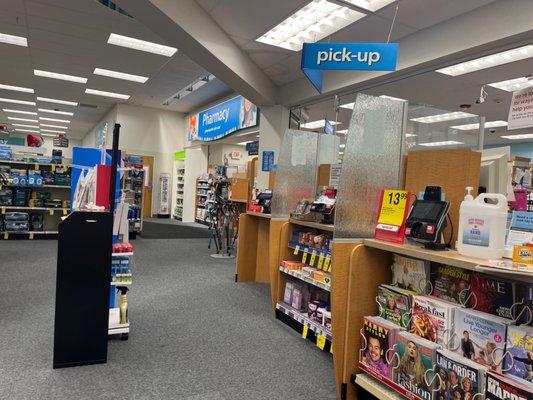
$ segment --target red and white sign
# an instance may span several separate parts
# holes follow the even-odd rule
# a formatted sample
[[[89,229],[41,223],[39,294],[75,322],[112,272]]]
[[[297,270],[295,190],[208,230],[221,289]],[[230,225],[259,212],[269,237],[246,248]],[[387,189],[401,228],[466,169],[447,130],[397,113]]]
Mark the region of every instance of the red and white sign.
[[[243,154],[239,151],[232,151],[229,155],[230,158],[233,159],[237,159],[235,160],[241,159],[242,155]]]
[[[533,126],[533,87],[529,87],[515,92],[513,94],[508,117],[508,130],[527,128]]]

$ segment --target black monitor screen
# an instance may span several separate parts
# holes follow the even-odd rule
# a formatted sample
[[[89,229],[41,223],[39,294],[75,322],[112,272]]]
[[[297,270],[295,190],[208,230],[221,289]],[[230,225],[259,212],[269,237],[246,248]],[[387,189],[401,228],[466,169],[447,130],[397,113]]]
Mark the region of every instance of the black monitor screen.
[[[410,213],[409,218],[420,220],[428,221],[438,221],[443,211],[445,210],[446,204],[445,202],[436,202],[416,201],[413,208]]]

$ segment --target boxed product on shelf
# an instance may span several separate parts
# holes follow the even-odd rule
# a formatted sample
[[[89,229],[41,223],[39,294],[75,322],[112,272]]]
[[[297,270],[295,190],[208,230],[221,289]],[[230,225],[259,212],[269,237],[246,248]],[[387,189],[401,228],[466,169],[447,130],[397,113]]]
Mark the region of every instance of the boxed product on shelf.
[[[312,279],[313,279],[318,282],[326,284],[330,284],[331,282],[331,275],[328,273],[318,270],[314,270],[312,274]]]
[[[441,384],[438,389],[437,396],[438,399],[444,399],[448,400],[469,398],[472,399],[478,394],[484,395],[485,379],[486,371],[485,367],[445,349],[438,349],[436,353],[436,361],[435,372],[441,377]]]
[[[529,384],[533,384],[533,327],[523,325],[519,326],[510,325],[508,328],[507,339],[507,345],[503,368],[506,374],[528,382]]]
[[[325,310],[329,305],[329,303],[325,301],[319,300],[311,300],[308,304],[307,311],[308,317],[312,320],[321,324],[323,323],[323,310]]]
[[[28,170],[27,181],[28,186],[42,186],[43,182],[42,178],[41,171],[37,170]]]
[[[310,293],[309,288],[305,285],[297,284],[293,284],[291,303],[289,303],[295,310],[301,311],[305,304],[309,302],[310,297]]]
[[[380,317],[364,316],[363,323],[362,334],[364,337],[360,354],[359,362],[372,371],[388,379],[392,379],[392,369],[389,360],[386,356],[387,351],[393,348],[396,336],[400,329],[398,326]]]
[[[427,261],[415,259],[395,254],[393,255],[392,274],[392,285],[421,294],[426,293],[426,284],[430,276],[430,263]]]
[[[13,193],[13,206],[22,207],[23,207],[27,206],[28,202],[29,193],[28,190],[24,189],[15,189]]]
[[[12,150],[10,146],[2,145],[0,145],[0,159],[6,160],[10,160],[12,157]]]
[[[52,171],[47,170],[43,170],[42,172],[42,176],[43,184],[48,185],[53,185],[55,181],[54,174]]]
[[[12,206],[13,204],[13,190],[11,189],[0,189],[0,206]]]
[[[56,170],[56,173],[54,175],[54,184],[60,186],[70,186],[71,182],[71,179],[69,174],[67,173],[58,173]]]
[[[305,264],[302,263],[297,261],[287,260],[282,260],[281,262],[281,266],[287,269],[292,270],[301,270],[304,266],[305,268]]]
[[[30,225],[31,231],[42,231],[44,230],[44,226],[43,222],[45,217],[41,214],[31,214],[30,217]]]
[[[4,230],[7,232],[12,232],[29,231],[29,222],[27,221],[12,221],[4,220]]]
[[[28,221],[29,219],[28,213],[24,212],[7,212],[4,217],[5,221],[18,221],[16,222],[24,221]]]
[[[28,184],[28,180],[27,171],[22,169],[11,169],[11,177],[12,185],[15,186],[25,186]]]
[[[441,299],[459,304],[465,305],[470,293],[472,271],[466,270],[461,268],[440,264],[433,264],[431,267],[431,282],[433,290],[432,295]]]
[[[450,330],[453,323],[454,311],[457,306],[453,303],[440,300],[430,296],[417,296],[413,296],[411,321],[410,328],[410,332],[428,340],[442,345],[448,347],[450,336]]]
[[[58,199],[48,199],[44,201],[44,206],[48,208],[61,208],[62,206],[62,200]]]
[[[379,306],[379,316],[390,321],[403,328],[408,328],[409,318],[411,310],[411,294],[406,290],[389,285],[380,285],[378,288],[378,293],[376,299]]]
[[[512,309],[514,302],[514,293],[515,283],[510,280],[476,272],[472,274],[471,290],[472,294],[470,302],[474,309],[505,318],[513,319],[512,313]]]
[[[529,400],[533,398],[533,385],[528,385],[510,377],[500,375],[489,371],[486,376],[485,395],[485,400]]]
[[[35,198],[30,198],[28,201],[28,206],[31,207],[44,207],[44,200]]]

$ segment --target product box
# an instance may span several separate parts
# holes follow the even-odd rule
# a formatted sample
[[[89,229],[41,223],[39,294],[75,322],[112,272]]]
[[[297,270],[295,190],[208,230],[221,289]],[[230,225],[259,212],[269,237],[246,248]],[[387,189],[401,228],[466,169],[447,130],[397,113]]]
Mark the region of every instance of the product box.
[[[450,349],[452,349],[458,354],[500,373],[502,372],[502,366],[500,361],[505,351],[506,335],[509,320],[474,310],[456,307],[454,314],[454,332],[453,337],[450,341]]]
[[[433,290],[432,295],[441,299],[452,302],[457,304],[466,305],[470,291],[472,272],[464,269],[446,265],[435,263],[431,265],[431,282]]]
[[[483,274],[475,272],[472,276],[471,290],[473,294],[470,300],[470,304],[474,309],[505,318],[513,319],[511,313],[514,300],[514,282],[506,279]]]
[[[388,349],[392,348],[395,342],[396,335],[400,329],[398,326],[380,317],[367,316],[363,318],[363,333],[365,340],[362,341],[362,347],[360,357],[360,362],[374,372],[388,379],[392,379],[392,369],[386,356]]]
[[[0,189],[0,206],[12,206],[13,204],[13,190],[11,189]]]
[[[288,260],[284,260],[282,261],[281,262],[281,266],[287,269],[294,270],[300,270],[306,265],[302,263],[301,262]]]
[[[428,296],[413,296],[413,301],[410,332],[416,335],[446,347],[449,342],[450,332],[449,332],[453,322],[453,314],[456,307],[454,303],[444,301]]]
[[[408,291],[388,285],[380,285],[378,288],[378,294],[376,299],[379,305],[379,316],[390,321],[399,326],[407,328],[409,321],[411,306],[411,295]]]
[[[533,328],[529,326],[515,326],[511,325],[508,329],[507,340],[507,352],[504,361],[504,370],[508,372],[504,374],[511,375],[527,382],[533,385]]]
[[[529,400],[533,399],[533,386],[524,384],[507,376],[503,376],[492,372],[488,372],[486,378],[485,400]]]
[[[436,351],[439,346],[435,343],[429,341],[407,332],[399,331],[396,336],[395,343],[396,343],[395,352],[398,358],[393,364],[396,368],[393,371],[393,379],[396,383],[421,399],[431,399],[433,391],[437,386],[435,382],[428,386],[426,381],[431,379],[426,376],[426,371],[433,371],[436,358]],[[431,376],[430,372],[427,376]]]
[[[438,349],[436,352],[436,362],[435,371],[440,377],[439,386],[436,399],[453,400],[473,399],[478,393],[482,395],[476,397],[483,399],[485,384],[486,368],[474,362],[445,349]]]
[[[291,282],[287,282],[285,283],[284,296],[283,300],[285,304],[290,305],[292,304],[292,294],[294,286],[295,285]]]
[[[307,266],[305,266],[301,268],[301,270],[302,276],[310,278],[312,278],[314,273],[316,270],[315,268]]]
[[[425,288],[430,276],[430,263],[426,261],[415,259],[395,254],[393,255],[392,274],[392,285],[421,294],[426,293]]]
[[[331,312],[330,310],[326,310],[323,314],[323,318],[324,318],[323,324],[326,329],[330,330],[332,329],[331,318]]]
[[[322,271],[316,270],[314,270],[312,276],[312,278],[318,282],[325,284],[330,284],[331,282],[331,275],[328,273]]]

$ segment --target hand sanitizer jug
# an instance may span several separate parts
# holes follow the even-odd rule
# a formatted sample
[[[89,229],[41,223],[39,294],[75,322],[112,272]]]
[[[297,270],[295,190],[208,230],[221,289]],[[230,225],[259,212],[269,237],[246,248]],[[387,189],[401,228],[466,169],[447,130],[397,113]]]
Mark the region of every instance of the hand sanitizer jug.
[[[480,194],[475,200],[471,194],[472,187],[467,187],[467,194],[460,206],[459,225],[457,247],[457,251],[462,255],[486,259],[499,259],[504,255],[505,243],[505,237],[507,218],[507,200],[504,195],[496,193],[488,193]],[[488,199],[495,203],[486,203],[484,199]]]

